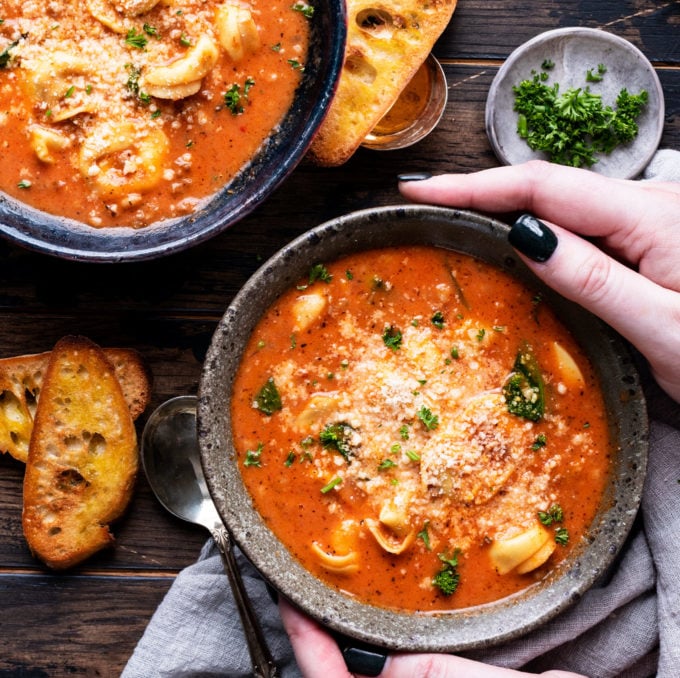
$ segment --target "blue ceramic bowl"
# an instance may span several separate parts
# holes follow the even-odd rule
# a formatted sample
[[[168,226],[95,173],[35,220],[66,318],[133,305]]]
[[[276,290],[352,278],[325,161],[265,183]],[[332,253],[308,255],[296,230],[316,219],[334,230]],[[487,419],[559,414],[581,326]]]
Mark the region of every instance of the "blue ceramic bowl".
[[[182,218],[158,222],[142,229],[120,227],[99,229],[34,209],[0,191],[0,234],[21,246],[65,259],[95,262],[114,262],[148,260],[178,252],[210,239],[250,213],[269,196],[293,170],[304,156],[324,116],[335,89],[342,67],[346,35],[345,4],[343,0],[325,0],[319,3],[310,24],[311,34],[309,53],[302,82],[297,91],[292,105],[278,129],[270,136],[251,163],[226,187],[219,192],[199,210]]]

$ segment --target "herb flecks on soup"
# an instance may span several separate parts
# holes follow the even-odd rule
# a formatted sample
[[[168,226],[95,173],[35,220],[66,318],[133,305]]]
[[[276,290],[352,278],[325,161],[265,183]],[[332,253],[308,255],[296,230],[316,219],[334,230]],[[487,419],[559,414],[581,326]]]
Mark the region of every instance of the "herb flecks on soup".
[[[604,403],[594,370],[579,345],[542,300],[506,273],[465,255],[426,247],[407,247],[359,253],[330,264],[313,266],[309,276],[275,302],[252,332],[233,388],[232,415],[234,439],[246,485],[261,516],[291,552],[310,572],[351,595],[379,606],[424,611],[460,608],[492,601],[522,590],[546,575],[582,539],[601,502],[609,468],[611,450]]]
[[[0,169],[0,189],[39,209],[96,226],[144,226],[163,219],[182,216],[195,210],[199,203],[227,184],[251,159],[290,106],[307,55],[308,18],[287,0],[186,0],[85,0],[81,2],[8,0],[3,5],[0,27],[0,140],[4,159]]]

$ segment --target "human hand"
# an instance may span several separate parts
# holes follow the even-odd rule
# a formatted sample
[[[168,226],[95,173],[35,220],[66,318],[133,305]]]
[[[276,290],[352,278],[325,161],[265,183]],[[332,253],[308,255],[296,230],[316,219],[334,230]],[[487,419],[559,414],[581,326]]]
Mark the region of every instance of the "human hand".
[[[279,606],[284,626],[290,638],[299,668],[306,678],[315,678],[319,676],[330,678],[352,678],[354,674],[349,673],[337,643],[324,629],[284,600],[280,599]],[[469,678],[519,678],[536,675],[488,665],[452,655],[419,653],[403,654],[388,655],[381,678]],[[578,674],[561,671],[549,671],[539,675],[545,678],[584,678]]]
[[[590,171],[565,167],[540,161],[533,161],[522,165],[496,168],[465,175],[444,175],[428,178],[417,175],[401,175],[400,190],[405,197],[413,201],[495,212],[527,211],[550,225],[528,216],[521,217],[511,230],[509,240],[537,276],[558,292],[594,313],[625,337],[645,356],[658,383],[672,397],[680,403],[680,183],[626,181],[607,178]]]

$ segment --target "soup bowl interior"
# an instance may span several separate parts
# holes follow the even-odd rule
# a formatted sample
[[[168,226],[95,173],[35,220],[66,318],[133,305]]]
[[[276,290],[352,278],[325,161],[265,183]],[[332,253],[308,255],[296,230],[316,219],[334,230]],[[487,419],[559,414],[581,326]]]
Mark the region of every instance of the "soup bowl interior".
[[[206,359],[200,385],[198,415],[199,444],[210,492],[235,541],[266,579],[287,598],[328,627],[356,639],[390,649],[417,651],[461,651],[510,640],[544,623],[572,604],[607,571],[627,536],[639,505],[647,459],[647,413],[639,378],[626,345],[602,322],[543,286],[524,265],[507,243],[508,225],[470,212],[434,207],[411,205],[364,210],[327,222],[296,239],[266,262],[250,279],[227,310],[217,328]],[[246,342],[264,311],[286,290],[308,273],[310,263],[328,262],[354,252],[388,246],[414,244],[435,246],[469,254],[496,266],[541,292],[592,360],[602,385],[616,454],[604,498],[587,535],[570,555],[542,580],[523,591],[496,602],[460,610],[422,614],[383,609],[362,602],[328,586],[304,569],[288,552],[256,512],[241,479],[231,434],[230,393]]]
[[[291,106],[280,123],[265,141],[253,159],[226,185],[194,212],[183,217],[163,220],[139,229],[125,227],[95,228],[73,220],[55,216],[31,207],[0,191],[0,234],[11,241],[33,250],[72,260],[100,262],[135,261],[153,259],[183,250],[212,238],[247,215],[267,198],[293,170],[302,159],[322,121],[336,87],[343,61],[346,32],[345,7],[343,0],[329,0],[314,15],[310,23],[310,45],[302,80],[296,92]],[[64,201],[69,198],[64,188]]]

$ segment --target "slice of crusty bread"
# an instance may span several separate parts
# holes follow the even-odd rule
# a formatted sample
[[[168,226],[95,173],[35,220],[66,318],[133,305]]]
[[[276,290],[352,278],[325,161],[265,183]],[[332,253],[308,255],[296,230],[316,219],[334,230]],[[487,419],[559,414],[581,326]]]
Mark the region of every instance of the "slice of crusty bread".
[[[0,359],[0,453],[7,452],[19,461],[26,462],[35,412],[41,392],[44,377],[50,356],[50,351],[38,354],[34,354]],[[140,355],[132,349],[116,348],[106,348],[105,354],[113,366],[134,420],[148,407],[151,395],[151,382],[150,375]]]
[[[114,541],[107,525],[120,517],[130,501],[138,467],[137,441],[134,423],[113,366],[99,347],[85,337],[64,337],[52,350],[45,374],[39,403],[34,422],[24,480],[23,530],[31,551],[53,569],[64,569],[77,564]]]
[[[347,161],[388,110],[425,60],[452,17],[458,0],[384,0],[377,2],[362,0],[347,0],[348,30],[344,62],[338,86],[326,116],[310,148],[309,156],[317,165],[336,166]]]

